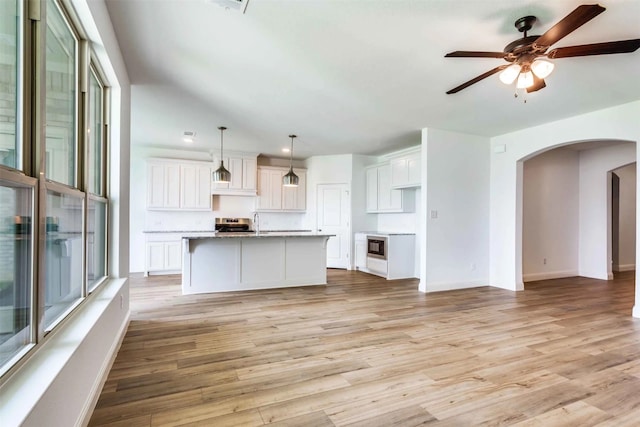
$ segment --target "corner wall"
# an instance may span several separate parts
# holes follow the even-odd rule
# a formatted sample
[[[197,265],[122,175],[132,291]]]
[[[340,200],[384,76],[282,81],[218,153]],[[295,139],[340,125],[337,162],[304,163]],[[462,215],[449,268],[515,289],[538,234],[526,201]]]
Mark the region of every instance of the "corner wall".
[[[526,161],[523,168],[523,281],[527,281],[574,276],[578,275],[578,264],[579,230],[578,224],[579,212],[579,151],[559,149],[547,152]]]
[[[487,285],[488,276],[489,220],[489,138],[434,129],[422,129],[423,172],[421,212],[422,236],[421,274],[420,291],[428,292]]]
[[[606,280],[612,279],[611,220],[611,182],[610,171],[624,165],[635,161],[636,153],[636,144],[629,143],[580,152],[580,213],[579,220],[580,238],[579,271],[580,276]]]
[[[618,262],[613,264],[613,271],[630,271],[636,269],[635,259],[636,259],[635,241],[636,229],[636,197],[637,165],[634,163],[615,170],[613,171],[620,177],[619,214],[619,233]]]

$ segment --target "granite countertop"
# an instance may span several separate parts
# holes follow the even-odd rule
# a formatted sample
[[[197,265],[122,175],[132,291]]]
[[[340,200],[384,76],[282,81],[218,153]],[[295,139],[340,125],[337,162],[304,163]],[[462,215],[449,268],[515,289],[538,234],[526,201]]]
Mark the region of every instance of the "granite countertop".
[[[213,230],[145,230],[142,232],[147,234],[162,233],[180,233],[184,234],[187,233],[191,234],[196,233],[215,233],[215,231]]]
[[[376,231],[362,231],[356,233],[359,234],[376,235],[383,236],[404,235],[414,235],[417,233],[413,232],[396,232]]]
[[[285,231],[262,231],[259,233],[249,233],[245,232],[241,233],[234,233],[230,232],[220,233],[198,233],[196,234],[186,233],[181,237],[184,239],[229,238],[262,238],[285,237],[330,237],[335,236],[334,234],[310,232],[304,231],[293,231],[289,232]]]

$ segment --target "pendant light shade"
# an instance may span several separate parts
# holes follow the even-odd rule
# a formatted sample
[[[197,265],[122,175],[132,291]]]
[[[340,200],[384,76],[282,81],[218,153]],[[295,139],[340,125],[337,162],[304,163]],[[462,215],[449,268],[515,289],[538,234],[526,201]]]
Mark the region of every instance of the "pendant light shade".
[[[212,178],[214,183],[229,183],[231,180],[231,175],[229,171],[224,167],[223,154],[223,133],[226,127],[222,126],[217,128],[220,130],[221,135],[220,156],[220,164],[219,168],[212,173]]]
[[[287,174],[283,176],[283,186],[288,187],[297,187],[299,183],[299,177],[293,172],[292,165],[293,144],[293,140],[298,136],[295,135],[288,135],[291,139],[290,158],[290,169]]]

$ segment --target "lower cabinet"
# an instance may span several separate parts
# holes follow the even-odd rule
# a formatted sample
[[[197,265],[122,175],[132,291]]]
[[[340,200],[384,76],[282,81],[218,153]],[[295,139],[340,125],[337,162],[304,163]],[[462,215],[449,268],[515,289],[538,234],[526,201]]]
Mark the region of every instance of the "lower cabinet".
[[[354,254],[355,252],[354,261],[354,269],[361,270],[367,267],[367,235],[363,233],[356,233],[354,241]]]
[[[164,241],[156,241],[146,242],[146,263],[144,272],[146,277],[150,273],[171,273],[180,272],[182,268],[182,258],[181,239],[176,240]]]

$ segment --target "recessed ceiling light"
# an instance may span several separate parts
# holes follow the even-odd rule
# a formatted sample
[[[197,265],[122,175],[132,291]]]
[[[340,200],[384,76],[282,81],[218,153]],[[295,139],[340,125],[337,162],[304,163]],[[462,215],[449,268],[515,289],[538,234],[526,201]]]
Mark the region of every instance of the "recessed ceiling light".
[[[184,142],[189,143],[193,143],[195,139],[196,133],[197,132],[189,131],[185,131],[182,138]]]
[[[290,151],[290,149],[288,148],[282,148],[282,152],[287,153],[291,152]]]

